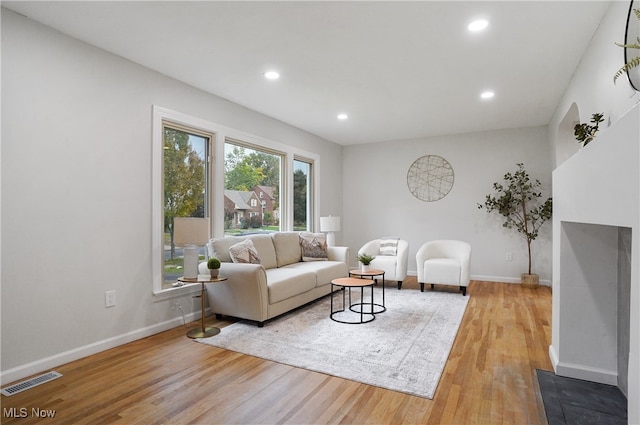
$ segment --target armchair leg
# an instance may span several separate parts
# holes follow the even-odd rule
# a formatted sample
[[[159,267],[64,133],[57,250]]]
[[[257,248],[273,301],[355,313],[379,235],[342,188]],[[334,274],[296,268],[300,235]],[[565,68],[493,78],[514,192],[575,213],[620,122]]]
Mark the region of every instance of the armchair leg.
[[[433,290],[435,286],[434,284],[431,284],[431,289]]]
[[[420,291],[423,292],[424,292],[424,283],[420,282],[419,285],[420,283]]]
[[[462,295],[465,296],[466,296],[466,287],[464,286],[460,286],[460,290],[462,291]]]
[[[402,281],[397,281],[397,286],[398,290],[400,290],[402,286]]]

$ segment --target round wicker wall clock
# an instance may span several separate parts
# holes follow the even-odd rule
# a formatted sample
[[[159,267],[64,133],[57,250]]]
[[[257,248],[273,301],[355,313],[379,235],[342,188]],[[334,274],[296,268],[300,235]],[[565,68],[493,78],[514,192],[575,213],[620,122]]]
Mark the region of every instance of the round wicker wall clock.
[[[435,155],[427,155],[417,159],[410,167],[407,174],[407,185],[411,193],[417,198],[423,201],[430,202],[437,201],[443,198],[449,193],[453,186],[455,177],[452,166],[442,157]]]

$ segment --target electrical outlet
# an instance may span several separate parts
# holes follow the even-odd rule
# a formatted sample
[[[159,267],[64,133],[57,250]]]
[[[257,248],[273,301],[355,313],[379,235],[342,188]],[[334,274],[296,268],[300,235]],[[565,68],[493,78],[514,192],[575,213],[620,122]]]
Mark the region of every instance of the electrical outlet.
[[[511,252],[507,252],[505,256],[505,260],[508,262],[513,261],[513,253]]]
[[[112,290],[110,291],[105,292],[105,306],[106,308],[115,306],[116,302],[116,290]]]

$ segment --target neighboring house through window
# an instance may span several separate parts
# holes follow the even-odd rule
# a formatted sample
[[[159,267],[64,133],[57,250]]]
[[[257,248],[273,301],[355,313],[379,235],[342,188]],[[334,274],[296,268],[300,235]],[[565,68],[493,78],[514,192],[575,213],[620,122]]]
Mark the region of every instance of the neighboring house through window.
[[[313,187],[319,159],[315,154],[300,151],[293,147],[251,135],[201,119],[160,107],[154,105],[153,112],[152,184],[152,239],[153,291],[158,299],[181,295],[187,291],[196,291],[200,286],[181,288],[172,287],[178,277],[182,276],[182,250],[173,243],[172,222],[174,217],[205,217],[210,219],[210,238],[256,231],[314,230],[317,207]],[[204,258],[206,251],[203,246],[200,251]]]

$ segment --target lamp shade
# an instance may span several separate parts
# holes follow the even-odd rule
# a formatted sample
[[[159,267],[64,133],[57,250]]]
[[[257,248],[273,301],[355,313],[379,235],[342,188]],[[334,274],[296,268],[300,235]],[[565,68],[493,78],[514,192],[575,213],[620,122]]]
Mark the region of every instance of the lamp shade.
[[[320,217],[320,231],[325,232],[336,232],[340,231],[340,216],[329,216],[327,217]]]
[[[209,239],[209,218],[181,217],[174,217],[174,243],[179,246],[192,245],[196,245],[200,246],[206,244]]]

